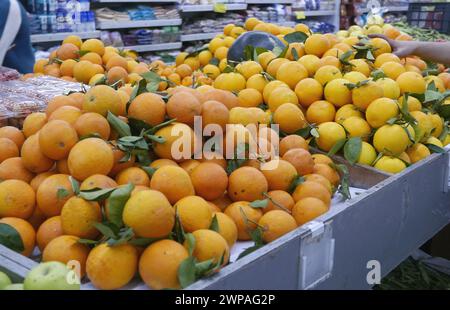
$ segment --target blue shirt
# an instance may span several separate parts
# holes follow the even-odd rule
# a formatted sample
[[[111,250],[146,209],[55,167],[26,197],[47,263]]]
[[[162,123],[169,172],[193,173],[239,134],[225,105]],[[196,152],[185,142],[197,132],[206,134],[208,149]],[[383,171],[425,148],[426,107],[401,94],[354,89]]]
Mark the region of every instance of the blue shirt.
[[[22,23],[14,41],[14,47],[9,50],[6,54],[3,62],[3,66],[13,68],[17,70],[21,73],[28,73],[33,72],[33,67],[35,60],[31,44],[29,27],[27,13],[19,1],[20,11],[21,9]],[[7,18],[10,4],[9,0],[0,0],[0,35],[3,33]]]

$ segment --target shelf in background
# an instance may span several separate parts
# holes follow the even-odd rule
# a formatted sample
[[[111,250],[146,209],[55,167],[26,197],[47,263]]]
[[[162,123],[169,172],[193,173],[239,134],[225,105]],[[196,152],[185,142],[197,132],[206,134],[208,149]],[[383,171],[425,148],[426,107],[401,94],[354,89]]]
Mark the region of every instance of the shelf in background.
[[[246,3],[249,4],[291,4],[295,1],[293,0],[247,0]]]
[[[94,2],[101,3],[132,3],[130,2],[138,3],[136,2],[145,3],[180,3],[180,0],[94,0]]]
[[[213,32],[209,33],[205,33],[193,34],[189,34],[181,35],[181,40],[182,42],[193,41],[198,41],[211,39],[215,37],[217,35],[221,33],[219,32]]]
[[[126,46],[122,48],[126,49],[133,50],[137,52],[146,52],[157,51],[174,50],[179,49],[183,46],[181,42],[172,42],[170,43],[166,43],[154,44],[144,45]]]
[[[61,41],[65,38],[70,35],[75,35],[80,37],[81,39],[98,38],[100,37],[100,31],[95,31],[91,32],[69,32],[59,33],[37,34],[32,34],[31,37],[31,42],[33,43],[50,42]]]
[[[306,17],[313,16],[330,16],[335,14],[336,12],[333,10],[318,10],[316,11],[306,11],[304,12]]]
[[[388,6],[387,8],[387,12],[407,12],[408,10],[408,6]],[[362,13],[368,13],[369,11],[369,9],[367,8],[361,10]]]
[[[214,5],[210,4],[212,5],[183,5],[180,7],[182,12],[205,12],[214,11]],[[225,3],[227,12],[228,11],[235,10],[244,10],[248,7],[246,3]]]
[[[129,28],[152,27],[175,26],[182,25],[182,19],[162,19],[160,20],[153,20],[131,21],[103,21],[97,22],[97,27],[100,29],[118,29]]]

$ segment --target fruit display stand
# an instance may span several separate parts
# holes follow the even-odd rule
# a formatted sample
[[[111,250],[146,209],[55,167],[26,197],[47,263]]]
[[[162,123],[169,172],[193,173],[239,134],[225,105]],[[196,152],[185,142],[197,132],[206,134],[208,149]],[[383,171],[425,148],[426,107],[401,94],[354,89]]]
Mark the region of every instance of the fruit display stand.
[[[378,261],[380,265],[380,275],[384,276],[424,243],[450,222],[449,187],[449,147],[444,154],[434,154],[396,175],[384,173],[370,167],[359,165],[349,166],[352,199],[344,201],[339,194],[334,198],[330,211],[306,224],[225,267],[215,275],[198,281],[187,288],[197,290],[208,289],[368,289],[375,283],[368,283],[367,278],[373,262]],[[0,245],[0,270],[5,271],[14,279],[23,279],[28,271],[37,263]],[[134,281],[122,289],[149,289],[145,284]],[[251,242],[244,242],[237,248],[240,252],[246,247],[251,246]],[[94,289],[90,283],[83,284],[81,289]],[[343,159],[335,156],[334,161],[345,163]],[[232,253],[232,257],[239,253]]]

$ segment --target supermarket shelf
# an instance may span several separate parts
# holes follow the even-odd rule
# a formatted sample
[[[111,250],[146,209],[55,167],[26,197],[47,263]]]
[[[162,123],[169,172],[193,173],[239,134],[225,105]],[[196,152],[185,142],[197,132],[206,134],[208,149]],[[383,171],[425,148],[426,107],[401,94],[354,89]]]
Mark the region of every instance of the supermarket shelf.
[[[214,38],[219,33],[215,32],[210,32],[212,33],[208,33],[190,34],[182,35],[181,37],[181,41],[184,42],[191,41],[195,41],[206,40]]]
[[[98,38],[100,37],[100,31],[95,31],[91,32],[69,32],[59,33],[37,34],[32,34],[31,37],[31,42],[33,43],[48,42],[61,41],[65,38],[70,35],[75,35],[80,37],[81,39]]]
[[[151,27],[173,26],[182,25],[182,19],[162,19],[160,20],[152,20],[130,21],[103,21],[97,22],[97,27],[100,29],[119,29],[128,28]]]
[[[172,42],[170,43],[153,44],[147,45],[143,45],[127,46],[123,47],[123,48],[136,51],[137,52],[146,52],[157,51],[174,50],[179,49],[183,46],[181,42]]]
[[[94,2],[103,3],[123,3],[127,2],[130,3],[134,2],[147,3],[180,3],[180,0],[94,0]]]
[[[305,15],[306,17],[319,16],[328,16],[335,15],[336,12],[333,10],[319,10],[317,11],[305,11]]]
[[[214,11],[214,5],[184,5],[182,6],[181,7],[181,11],[186,12],[197,12]],[[226,4],[226,7],[227,11],[234,10],[243,10],[247,9],[247,4],[245,3],[228,3],[230,4]]]
[[[282,22],[278,24],[285,27],[294,27],[296,24],[296,22],[292,21],[285,21],[287,22]]]
[[[247,0],[246,3],[249,4],[290,4],[294,3],[294,0]]]
[[[387,8],[387,12],[407,12],[408,10],[408,6],[388,6]],[[368,13],[369,11],[369,9],[367,8],[365,8],[360,11],[363,13]]]

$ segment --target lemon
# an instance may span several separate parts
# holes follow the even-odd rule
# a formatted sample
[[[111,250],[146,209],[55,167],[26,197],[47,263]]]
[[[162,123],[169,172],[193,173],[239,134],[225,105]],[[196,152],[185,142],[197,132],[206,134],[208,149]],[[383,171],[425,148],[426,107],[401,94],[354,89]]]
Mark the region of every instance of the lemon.
[[[405,169],[406,165],[401,159],[390,156],[383,156],[375,163],[374,167],[380,170],[390,173],[398,173]]]
[[[378,128],[385,124],[389,120],[398,116],[399,110],[397,103],[393,100],[388,98],[383,97],[375,100],[369,105],[366,111],[366,119],[370,126],[374,128]]]
[[[384,125],[379,128],[375,133],[373,139],[373,145],[378,152],[390,152],[396,155],[400,154],[405,151],[408,146],[410,142],[407,134],[404,128],[399,125],[395,124],[393,125]]]
[[[355,116],[351,116],[344,120],[341,124],[345,129],[347,132],[349,137],[360,137],[364,139],[362,140],[367,140],[370,135],[371,132],[371,128],[367,122],[362,118]]]
[[[433,136],[431,137],[430,137],[426,140],[426,144],[432,144],[442,148],[443,147],[443,143],[437,138]]]
[[[358,164],[372,165],[372,164],[376,158],[377,154],[373,146],[367,142],[363,141],[361,147],[361,152],[359,157],[357,161]]]
[[[237,71],[244,76],[246,80],[253,76],[253,75],[260,74],[263,70],[263,69],[260,64],[254,61],[245,61],[241,63],[236,67]]]
[[[383,90],[383,95],[384,97],[396,100],[399,98],[400,94],[400,88],[397,83],[393,80],[389,78],[381,78],[376,81],[377,85],[379,85]]]
[[[333,104],[338,107],[353,103],[352,102],[352,96],[351,92],[346,85],[351,82],[350,81],[340,78],[337,79],[334,79],[327,83],[324,89],[324,93],[325,99]]]
[[[343,77],[345,79],[352,83],[356,84],[357,83],[367,79],[367,78],[363,73],[356,71],[351,71],[346,73],[345,73]]]
[[[335,144],[338,141],[346,138],[346,134],[344,128],[339,124],[335,122],[326,122],[319,125],[317,131],[318,129],[319,136],[316,140],[317,144],[319,148],[325,151],[329,151]]]
[[[363,118],[363,115],[361,111],[359,111],[357,107],[351,104],[348,104],[341,107],[336,111],[335,118],[335,122],[342,124],[343,121],[348,118],[354,116],[354,117]]]
[[[268,82],[264,77],[262,74],[256,74],[247,79],[246,88],[256,89],[257,90],[262,94],[266,85],[268,84]]]
[[[431,154],[429,150],[426,146],[421,143],[417,143],[407,149],[406,152],[410,159],[412,163],[415,163],[425,158]]]
[[[209,77],[213,79],[216,79],[220,74],[221,73],[219,68],[217,66],[210,64],[208,64],[203,67],[203,73],[207,75]]]

